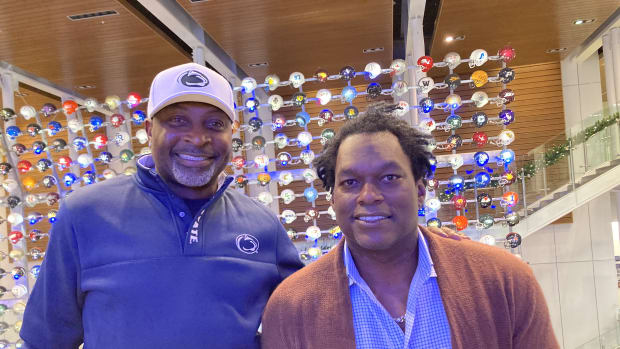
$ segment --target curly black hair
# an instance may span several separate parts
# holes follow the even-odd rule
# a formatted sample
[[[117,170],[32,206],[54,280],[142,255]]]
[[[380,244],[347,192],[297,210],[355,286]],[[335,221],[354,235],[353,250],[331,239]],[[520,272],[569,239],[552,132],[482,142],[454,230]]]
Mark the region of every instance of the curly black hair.
[[[422,133],[397,117],[392,115],[397,106],[378,103],[369,107],[367,111],[361,116],[346,122],[333,138],[326,143],[321,154],[312,162],[317,171],[318,177],[322,180],[324,188],[329,192],[333,192],[335,181],[335,173],[336,163],[339,147],[346,138],[352,135],[366,133],[389,132],[396,136],[404,152],[409,158],[413,175],[415,180],[431,175],[431,165],[428,159],[433,156],[427,149],[431,136]]]

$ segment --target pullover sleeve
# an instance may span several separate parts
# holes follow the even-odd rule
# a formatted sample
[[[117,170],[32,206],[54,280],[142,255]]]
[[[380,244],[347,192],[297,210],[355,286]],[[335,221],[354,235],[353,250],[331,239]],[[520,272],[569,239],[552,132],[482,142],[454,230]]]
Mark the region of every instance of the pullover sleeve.
[[[27,348],[35,349],[54,348],[77,348],[83,341],[82,308],[84,296],[80,289],[80,262],[76,238],[67,207],[61,203],[56,222],[52,226],[48,248],[36,283],[29,298],[24,315],[20,336],[26,344]]]
[[[281,281],[304,266],[300,259],[298,251],[288,236],[283,226],[278,222],[277,242],[276,259],[277,266]]]

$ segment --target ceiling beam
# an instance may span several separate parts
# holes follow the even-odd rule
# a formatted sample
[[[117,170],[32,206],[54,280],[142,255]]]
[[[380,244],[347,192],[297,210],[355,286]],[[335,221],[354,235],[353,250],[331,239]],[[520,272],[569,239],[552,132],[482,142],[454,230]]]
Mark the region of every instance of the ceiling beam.
[[[408,16],[405,34],[405,50],[407,59],[410,57],[415,58],[425,55],[423,24],[426,2],[426,0],[407,0],[403,9],[406,8]]]
[[[407,13],[401,17],[407,22],[403,26],[404,31],[405,53],[405,60],[408,66],[416,66],[417,62],[417,58],[424,55],[425,51],[423,27],[423,22],[426,0],[405,0],[402,5],[402,11]],[[408,69],[404,75],[404,79],[408,86],[416,86],[418,80],[427,75],[416,69]],[[416,90],[412,89],[404,96],[398,99],[407,101],[410,106],[418,104],[418,96]],[[405,120],[411,125],[417,125],[419,120],[418,109],[414,108],[405,116]]]
[[[247,73],[236,64],[236,63],[198,23],[185,10],[182,6],[175,1],[163,0],[137,0],[137,2],[155,17],[176,36],[186,44],[194,51],[192,55],[194,59],[202,60],[203,59],[217,71],[231,82],[234,86],[238,86],[243,78],[248,77]],[[131,5],[131,1],[126,0],[122,1],[119,2]],[[197,62],[203,64],[205,62]]]
[[[611,28],[620,26],[620,6],[616,11],[591,34],[583,43],[572,50],[569,56],[575,56],[576,62],[583,62],[603,46],[602,38]]]
[[[43,78],[37,76],[3,61],[0,61],[0,74],[7,74],[12,76],[13,86],[10,92],[13,93],[18,91],[18,83],[22,83],[54,96],[60,97],[62,99],[70,99],[83,106],[87,97],[57,85]],[[99,106],[95,110],[104,115],[112,115],[112,112]],[[6,85],[5,90],[8,88]]]

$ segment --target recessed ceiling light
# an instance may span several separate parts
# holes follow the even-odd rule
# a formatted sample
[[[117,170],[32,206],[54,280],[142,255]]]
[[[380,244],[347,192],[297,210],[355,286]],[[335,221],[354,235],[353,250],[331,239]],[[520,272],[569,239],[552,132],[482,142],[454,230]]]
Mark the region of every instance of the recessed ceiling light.
[[[363,53],[368,53],[379,52],[384,51],[384,47],[378,47],[374,48],[371,48],[363,49]]]
[[[104,11],[90,13],[87,13],[72,15],[67,16],[70,20],[75,21],[88,19],[107,16],[114,15],[118,15],[118,12],[114,10],[108,10]]]
[[[461,41],[465,39],[465,35],[460,35],[458,36],[454,36],[456,37],[451,36],[447,36],[445,39],[446,42],[459,41]]]
[[[574,25],[578,25],[587,24],[591,23],[595,21],[595,19],[578,19],[573,22]]]
[[[544,52],[549,53],[557,53],[562,52],[567,50],[567,48],[565,47],[561,48],[556,48],[548,49]]]
[[[78,89],[83,89],[81,90],[88,89],[93,89],[97,86],[93,85],[83,84],[85,85],[80,85],[75,87]]]
[[[248,64],[249,67],[253,68],[260,67],[264,67],[268,66],[268,63],[266,62],[259,62],[261,63],[256,63]]]

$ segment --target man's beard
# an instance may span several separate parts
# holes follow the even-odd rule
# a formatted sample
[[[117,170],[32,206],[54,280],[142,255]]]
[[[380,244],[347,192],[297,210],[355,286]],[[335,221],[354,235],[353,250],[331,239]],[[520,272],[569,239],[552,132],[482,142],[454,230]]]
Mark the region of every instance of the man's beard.
[[[214,161],[206,170],[200,169],[190,168],[183,166],[179,164],[175,161],[173,161],[172,166],[172,173],[175,180],[182,185],[189,187],[202,187],[207,185],[211,181],[214,176],[216,172],[216,168],[218,164]]]

